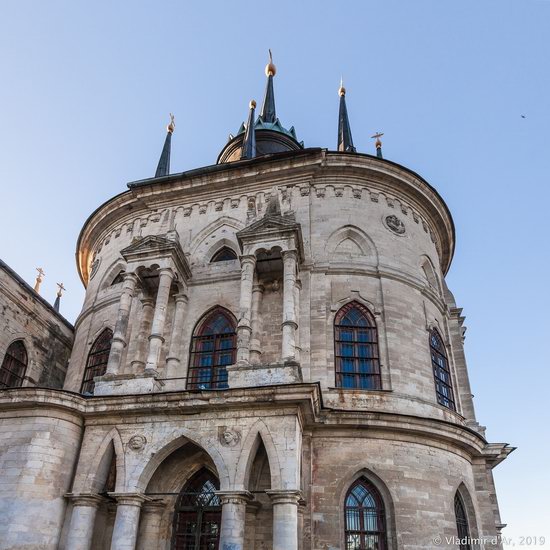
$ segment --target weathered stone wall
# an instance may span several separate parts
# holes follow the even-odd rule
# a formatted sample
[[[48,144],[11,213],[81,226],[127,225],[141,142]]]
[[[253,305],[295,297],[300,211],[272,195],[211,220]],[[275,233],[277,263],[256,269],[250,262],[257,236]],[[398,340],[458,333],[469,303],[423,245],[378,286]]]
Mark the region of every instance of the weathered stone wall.
[[[43,404],[39,407],[4,409],[0,412],[0,515],[0,549],[11,550],[57,550],[66,506],[65,493],[69,492],[79,451],[82,429],[82,421],[79,414],[66,412]]]
[[[12,342],[19,340],[24,343],[28,357],[28,363],[23,386],[33,386],[61,388],[64,381],[73,340],[73,326],[60,315],[26,283],[4,263],[0,261],[0,365],[3,360],[7,349]]]

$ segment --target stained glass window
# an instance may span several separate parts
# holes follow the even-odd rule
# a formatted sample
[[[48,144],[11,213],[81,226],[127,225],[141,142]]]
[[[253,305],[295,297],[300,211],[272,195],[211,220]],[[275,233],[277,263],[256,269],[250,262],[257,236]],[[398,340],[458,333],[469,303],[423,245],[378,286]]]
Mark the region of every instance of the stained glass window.
[[[113,334],[109,328],[105,328],[97,338],[92,347],[89,353],[84,374],[81,390],[81,393],[91,395],[93,394],[95,385],[94,378],[105,374],[111,346]]]
[[[436,394],[438,403],[452,410],[456,410],[452,386],[451,375],[443,341],[436,329],[433,329],[430,333],[430,343],[431,357],[434,375]]]
[[[237,259],[237,254],[230,248],[225,246],[217,251],[211,259],[211,263],[218,262],[228,261]]]
[[[471,550],[470,542],[470,538],[468,521],[463,501],[458,492],[455,495],[454,503],[456,523],[460,550]]]
[[[381,383],[380,368],[378,350],[378,340],[376,324],[372,315],[368,309],[357,302],[351,302],[340,309],[335,318],[335,356],[336,386],[344,388],[367,389],[381,389]]]
[[[214,492],[219,489],[219,483],[213,474],[206,469],[202,469],[184,486],[178,498],[175,509],[172,543],[172,550],[218,550],[221,520],[221,504],[219,498]]]
[[[207,315],[199,324],[192,339],[187,389],[223,389],[228,388],[226,367],[234,363],[236,354],[236,324],[232,315],[226,310],[222,308],[216,308]]]
[[[386,543],[385,512],[382,499],[376,488],[366,478],[359,478],[352,486],[348,492],[345,502],[345,550],[386,550]]]
[[[26,349],[24,344],[20,339],[11,343],[7,350],[0,368],[0,389],[21,387],[23,383],[28,361]]]

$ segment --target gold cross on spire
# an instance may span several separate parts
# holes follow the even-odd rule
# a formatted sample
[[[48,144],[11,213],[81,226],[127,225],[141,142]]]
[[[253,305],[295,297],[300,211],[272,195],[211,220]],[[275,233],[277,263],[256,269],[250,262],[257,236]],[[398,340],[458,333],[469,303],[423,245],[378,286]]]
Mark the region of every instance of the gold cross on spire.
[[[36,279],[34,288],[35,292],[39,293],[40,287],[41,284],[45,275],[43,268],[39,267],[35,269],[38,273]]]
[[[62,292],[66,290],[66,289],[63,285],[63,283],[56,283],[58,287],[58,289],[57,296],[60,297],[62,296]]]
[[[375,144],[377,148],[380,148],[382,145],[382,143],[380,139],[384,134],[385,133],[378,132],[371,136],[372,139],[376,139],[376,140]]]

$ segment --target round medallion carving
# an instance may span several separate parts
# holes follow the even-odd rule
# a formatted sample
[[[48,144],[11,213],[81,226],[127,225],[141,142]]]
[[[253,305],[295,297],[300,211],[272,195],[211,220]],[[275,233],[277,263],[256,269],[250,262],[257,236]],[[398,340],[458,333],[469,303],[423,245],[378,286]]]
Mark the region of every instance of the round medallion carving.
[[[146,437],[142,435],[133,435],[128,442],[128,446],[131,450],[138,451],[142,449],[146,445],[147,441]]]
[[[219,427],[219,440],[222,446],[231,447],[238,445],[241,439],[241,434],[238,430],[232,429],[225,427]]]
[[[390,215],[385,218],[385,224],[390,230],[398,235],[403,235],[405,232],[405,227],[403,223],[396,215]]]

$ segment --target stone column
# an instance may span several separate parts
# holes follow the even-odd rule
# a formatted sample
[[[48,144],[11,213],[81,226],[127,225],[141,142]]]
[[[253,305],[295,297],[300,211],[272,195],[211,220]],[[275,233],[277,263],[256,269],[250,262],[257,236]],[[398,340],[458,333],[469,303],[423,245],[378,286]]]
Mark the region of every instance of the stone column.
[[[142,503],[148,499],[144,495],[137,493],[109,493],[109,495],[115,498],[117,503],[117,508],[111,543],[111,550],[135,550],[136,545],[140,514]]]
[[[222,512],[219,547],[220,549],[243,550],[244,546],[245,530],[246,506],[251,499],[251,494],[246,491],[237,491],[233,492],[217,491],[216,493],[220,498],[222,506]]]
[[[261,346],[260,342],[261,324],[261,317],[260,313],[264,290],[264,286],[256,282],[253,286],[252,291],[251,322],[250,358],[250,363],[257,365],[261,363]]]
[[[165,502],[160,500],[156,501],[146,502],[143,507],[139,530],[139,537],[137,543],[137,550],[159,550],[160,530],[162,515],[166,506]]]
[[[72,500],[73,506],[66,547],[72,550],[90,550],[91,548],[96,515],[98,507],[104,499],[96,494],[68,494],[67,497]]]
[[[251,328],[251,319],[252,291],[256,258],[254,255],[240,256],[241,264],[241,291],[240,298],[239,319],[237,329],[237,362],[249,362],[250,354],[249,348],[252,329]]]
[[[273,550],[298,550],[298,506],[301,495],[300,491],[292,490],[284,490],[278,491],[274,490],[266,491],[272,500],[273,510]]]
[[[296,359],[295,343],[295,335],[297,327],[295,305],[295,293],[297,262],[297,252],[294,250],[283,252],[283,312],[282,335],[282,357],[284,361],[293,361]]]
[[[300,336],[299,332],[300,318],[300,294],[302,287],[301,281],[297,279],[295,283],[294,290],[294,295],[295,317],[296,321],[295,342],[295,358],[299,363],[300,357],[300,353],[301,349],[300,344]]]
[[[149,346],[145,369],[145,374],[156,375],[161,347],[165,340],[163,336],[170,290],[174,274],[173,270],[169,268],[161,268],[159,271],[159,282],[151,331],[149,338]]]
[[[124,277],[122,293],[120,297],[119,308],[111,345],[106,372],[107,375],[115,375],[119,373],[122,357],[122,353],[127,343],[127,336],[130,310],[138,278],[135,273],[125,273]]]
[[[178,375],[178,368],[180,364],[183,340],[183,327],[188,299],[187,295],[180,293],[175,296],[175,309],[172,329],[169,349],[166,361],[166,378],[174,377]]]
[[[147,340],[150,333],[154,307],[154,302],[152,298],[147,297],[141,299],[142,308],[140,322],[139,332],[137,338],[138,339],[135,358],[131,363],[132,371],[133,374],[140,373],[144,371],[147,348]]]

